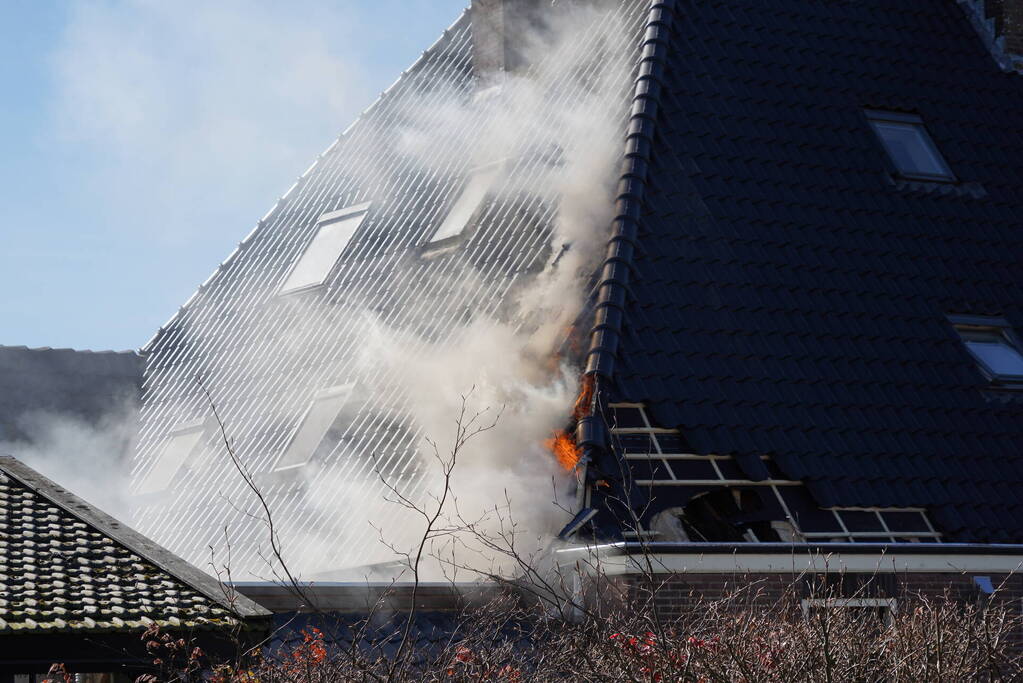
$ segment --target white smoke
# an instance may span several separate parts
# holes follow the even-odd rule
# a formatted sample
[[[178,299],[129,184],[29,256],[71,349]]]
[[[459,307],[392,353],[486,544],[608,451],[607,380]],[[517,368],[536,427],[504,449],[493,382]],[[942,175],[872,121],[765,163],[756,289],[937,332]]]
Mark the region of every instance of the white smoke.
[[[137,406],[134,401],[126,400],[113,406],[98,419],[89,420],[69,414],[35,411],[20,416],[16,425],[23,438],[0,443],[0,454],[12,456],[125,524],[131,524],[131,505],[129,493],[129,472],[128,461],[137,435]]]
[[[499,573],[515,570],[500,553],[480,543],[481,536],[515,547],[525,558],[539,554],[570,516],[566,509],[574,505],[574,475],[564,472],[543,443],[556,429],[564,427],[577,394],[579,370],[556,358],[557,348],[583,304],[585,281],[595,266],[609,229],[613,186],[623,143],[623,105],[632,65],[627,53],[633,43],[624,22],[611,11],[579,8],[561,15],[534,42],[535,73],[506,77],[497,92],[468,100],[453,93],[441,103],[432,101],[421,126],[413,119],[400,136],[400,151],[427,169],[451,168],[467,157],[474,167],[528,157],[538,150],[558,150],[560,163],[524,175],[509,171],[505,186],[559,207],[550,240],[552,253],[561,255],[515,290],[512,309],[500,318],[473,311],[468,322],[440,341],[389,324],[369,310],[362,312],[361,370],[364,375],[398,377],[403,415],[421,434],[416,477],[387,479],[421,509],[434,510],[445,486],[442,462],[451,456],[464,399],[468,417],[479,414],[478,425],[495,425],[472,439],[460,454],[450,483],[452,496],[438,525],[454,532],[440,535],[430,546],[429,578],[472,578],[456,566]],[[336,518],[348,529],[386,522],[382,539],[400,549],[414,545],[424,529],[424,518],[402,507],[371,477],[361,482],[316,471],[307,476],[306,503]],[[295,528],[287,540],[293,565],[311,574],[329,567],[316,549],[339,541],[336,528],[312,532]],[[453,300],[477,288],[482,277],[468,265],[440,289]],[[359,549],[359,558],[394,559],[388,547]],[[376,486],[379,501],[366,505],[366,488]],[[597,26],[586,41],[578,40],[580,26]],[[546,103],[557,86],[558,106]],[[369,387],[368,391],[391,391],[391,387]]]

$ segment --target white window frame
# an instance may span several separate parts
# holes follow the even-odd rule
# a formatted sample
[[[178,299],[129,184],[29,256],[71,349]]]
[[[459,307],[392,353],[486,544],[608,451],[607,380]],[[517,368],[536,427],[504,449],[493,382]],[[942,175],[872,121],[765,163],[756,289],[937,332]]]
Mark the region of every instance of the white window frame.
[[[448,208],[443,219],[427,240],[425,246],[429,248],[447,245],[461,239],[490,196],[503,168],[503,162],[495,162],[472,169],[460,187],[457,195]],[[478,197],[474,199],[471,193],[481,189]]]
[[[1002,318],[964,315],[951,315],[947,317],[955,328],[964,347],[977,364],[979,368],[988,380],[1002,384],[1023,387],[1023,374],[1004,374],[995,372],[983,359],[972,350],[962,332],[979,332],[1001,337],[1006,346],[1023,356],[1023,344],[1016,334],[1010,322]]]
[[[315,233],[300,256],[292,263],[281,281],[277,294],[286,295],[310,290],[323,286],[367,216],[373,202],[366,202],[322,214],[317,221]],[[343,223],[350,223],[333,246],[334,258],[330,265],[324,270],[319,280],[304,281],[298,284],[289,284],[295,275],[312,256],[317,245],[317,239],[327,234],[323,231],[339,227]]]
[[[306,455],[304,460],[282,465],[288,458],[290,452],[300,437],[309,417],[316,407],[317,402],[343,396],[344,398],[333,417],[331,424],[352,399],[355,392],[356,383],[350,383],[332,387],[318,392],[303,413],[273,469],[275,473],[294,471],[308,465],[312,457],[329,430],[329,425]]]
[[[205,418],[184,423],[171,430],[163,440],[158,453],[152,466],[148,469],[135,490],[136,495],[151,495],[166,491],[180,472],[194,462],[197,453],[204,449],[203,437],[207,429],[209,420]],[[171,450],[174,440],[197,433],[198,437],[176,463],[168,463],[167,459],[171,456]],[[157,476],[163,483],[158,488],[154,488]],[[174,469],[169,469],[172,464]]]
[[[957,182],[957,179],[940,149],[931,136],[923,120],[919,115],[889,111],[868,109],[864,111],[871,128],[899,176],[907,179],[944,182]],[[911,126],[916,129],[924,143],[937,161],[943,172],[936,174],[903,170],[898,163],[877,127],[875,123],[899,124],[905,126]]]

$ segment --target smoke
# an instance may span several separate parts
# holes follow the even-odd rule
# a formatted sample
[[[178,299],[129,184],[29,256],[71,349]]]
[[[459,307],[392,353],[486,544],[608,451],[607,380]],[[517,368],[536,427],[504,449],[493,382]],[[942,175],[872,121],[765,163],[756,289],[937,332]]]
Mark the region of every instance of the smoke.
[[[28,412],[18,417],[16,427],[22,438],[0,443],[0,453],[12,456],[125,524],[131,524],[128,458],[133,449],[137,433],[137,406],[133,399],[113,404],[99,419],[89,420],[69,414],[40,411]]]
[[[362,74],[355,59],[337,50],[350,31],[343,9],[303,0],[284,8],[264,0],[169,3],[144,0],[74,4],[54,64],[56,92],[55,125],[62,138],[97,159],[92,190],[116,211],[108,218],[137,239],[175,245],[208,236],[209,230],[237,230],[237,219],[250,209],[251,196],[267,196],[288,179],[281,168],[301,168],[312,150],[342,121],[357,113],[348,94],[362,89]],[[336,40],[324,29],[327,25],[337,27]]]
[[[542,32],[530,38],[535,71],[505,78],[496,89],[468,98],[457,93],[409,109],[423,112],[422,123],[412,117],[397,140],[401,153],[426,170],[497,164],[505,169],[497,182],[502,193],[525,194],[557,211],[548,237],[551,259],[509,294],[513,300],[498,313],[470,304],[463,324],[437,337],[428,316],[394,325],[367,306],[361,311],[359,375],[378,379],[363,386],[370,402],[394,401],[394,409],[418,431],[418,456],[413,473],[382,473],[392,492],[365,466],[361,479],[321,468],[307,471],[305,504],[338,521],[336,526],[315,530],[294,525],[285,533],[292,565],[310,574],[336,567],[322,550],[359,527],[380,526],[381,545],[376,550],[359,548],[359,560],[386,562],[421,538],[425,520],[407,504],[431,512],[448,485],[451,494],[428,549],[431,559],[424,568],[428,578],[475,578],[472,573],[510,573],[516,565],[483,538],[530,558],[540,555],[573,513],[575,476],[562,470],[543,442],[566,423],[578,390],[578,368],[556,351],[582,307],[587,279],[596,265],[610,224],[613,186],[623,143],[625,89],[630,86],[632,36],[620,11],[575,7],[571,12],[555,13]],[[441,283],[422,283],[423,296],[442,294],[449,302],[474,300],[486,277],[464,262],[458,274]],[[463,426],[486,427],[461,448],[449,483],[444,480],[444,464],[455,450],[459,415]],[[407,308],[435,312],[438,301],[413,301]],[[556,163],[526,165],[540,153],[556,157]],[[364,457],[344,450],[331,454],[337,460]],[[591,27],[586,41],[579,40],[580,26]],[[335,572],[325,575],[335,579],[359,576]]]

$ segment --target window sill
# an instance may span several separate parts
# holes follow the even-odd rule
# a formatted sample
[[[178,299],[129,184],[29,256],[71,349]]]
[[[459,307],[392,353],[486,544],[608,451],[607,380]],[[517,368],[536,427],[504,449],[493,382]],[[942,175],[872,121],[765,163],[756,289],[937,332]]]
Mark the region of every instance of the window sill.
[[[273,298],[282,300],[291,298],[295,298],[304,296],[308,296],[316,292],[322,291],[326,289],[326,284],[318,284],[290,290],[285,292],[278,292],[274,294]]]
[[[980,199],[987,196],[987,190],[978,182],[959,182],[955,180],[915,176],[894,175],[888,174],[885,179],[896,189],[901,191]]]

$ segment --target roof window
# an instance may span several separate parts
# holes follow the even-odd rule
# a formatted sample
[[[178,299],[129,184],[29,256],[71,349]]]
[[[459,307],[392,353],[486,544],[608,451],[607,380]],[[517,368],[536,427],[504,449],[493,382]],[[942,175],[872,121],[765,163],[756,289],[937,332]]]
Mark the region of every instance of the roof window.
[[[142,480],[135,492],[140,495],[151,494],[166,490],[182,467],[196,463],[203,459],[204,451],[201,441],[205,428],[205,420],[185,424],[170,433],[154,464]]]
[[[479,207],[484,200],[497,177],[501,164],[492,164],[474,170],[440,226],[428,241],[429,246],[451,240],[460,236],[476,214]]]
[[[316,233],[303,254],[294,265],[288,274],[278,293],[284,294],[316,287],[323,285],[330,273],[366,216],[370,206],[370,202],[323,214],[318,220]]]
[[[1002,319],[967,316],[955,316],[951,319],[968,351],[972,354],[985,374],[993,381],[1010,384],[1023,384],[1023,354],[1019,343],[1008,322]]]
[[[917,115],[871,110],[865,112],[870,123],[886,150],[899,175],[908,178],[926,180],[954,181],[955,177],[928,133],[921,118]]]
[[[298,468],[306,465],[329,436],[336,437],[329,440],[331,444],[339,442],[350,421],[342,418],[343,411],[353,392],[354,384],[349,384],[329,389],[320,393],[314,400],[295,432],[283,455],[274,470],[278,472]]]

